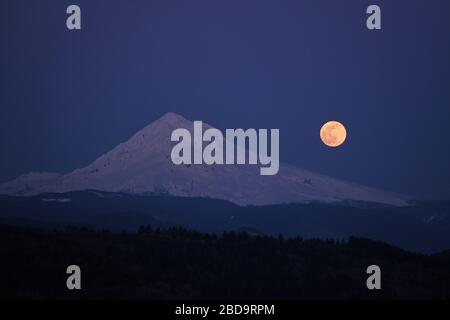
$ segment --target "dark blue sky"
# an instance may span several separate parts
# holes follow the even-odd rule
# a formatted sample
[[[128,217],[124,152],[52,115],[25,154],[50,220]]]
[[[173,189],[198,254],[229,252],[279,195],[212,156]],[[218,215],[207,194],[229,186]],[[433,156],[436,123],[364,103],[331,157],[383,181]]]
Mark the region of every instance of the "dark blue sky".
[[[132,0],[97,0],[45,1],[1,0],[0,5],[1,40],[0,67],[1,84],[0,107],[0,182],[28,171],[67,171],[85,165],[167,111],[179,113],[191,120],[203,120],[221,128],[280,128],[280,160],[318,172],[377,187],[427,198],[450,198],[450,18],[450,0],[371,1],[355,0],[191,0]],[[344,122],[349,134],[346,144],[338,149],[327,148],[319,140],[319,130],[322,124],[332,119]],[[365,27],[365,10],[369,4],[378,4],[382,10],[382,31],[370,32]],[[77,3],[82,9],[82,31],[70,32],[65,28],[66,6]]]

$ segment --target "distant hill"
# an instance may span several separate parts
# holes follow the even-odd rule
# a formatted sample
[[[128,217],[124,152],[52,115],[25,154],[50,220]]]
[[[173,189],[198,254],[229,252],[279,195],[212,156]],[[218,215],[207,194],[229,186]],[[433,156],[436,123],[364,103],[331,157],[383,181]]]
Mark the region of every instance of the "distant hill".
[[[385,206],[373,206],[369,203],[350,206],[346,203],[326,204],[319,203],[254,206],[242,207],[226,201],[205,198],[162,196],[142,196],[119,193],[92,191],[83,191],[58,194],[50,193],[27,197],[7,196],[0,196],[0,222],[8,224],[42,227],[47,228],[64,227],[68,225],[83,226],[98,229],[106,229],[117,232],[124,230],[135,231],[142,225],[164,228],[175,226],[182,226],[188,229],[220,234],[224,231],[245,230],[255,234],[277,235],[281,234],[288,237],[347,239],[351,236],[358,236],[386,242],[409,250],[427,253],[433,253],[450,248],[450,203],[421,203],[414,206],[403,207]]]

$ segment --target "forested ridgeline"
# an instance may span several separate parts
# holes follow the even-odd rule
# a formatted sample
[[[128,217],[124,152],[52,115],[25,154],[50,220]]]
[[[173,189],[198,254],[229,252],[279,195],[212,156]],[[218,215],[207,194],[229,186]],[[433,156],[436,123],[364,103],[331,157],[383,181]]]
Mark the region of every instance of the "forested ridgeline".
[[[201,233],[180,228],[171,228],[163,230],[141,227],[137,233],[112,233],[107,231],[71,228],[61,231],[48,231],[0,225],[0,298],[58,299],[63,298],[179,299],[298,299],[332,298],[343,299],[410,298],[450,298],[450,256],[448,252],[432,256],[410,253],[383,243],[354,237],[344,241],[273,237],[254,235],[244,232],[226,232],[220,236]],[[367,275],[366,270],[369,265],[378,265],[382,270],[382,290],[368,290],[366,286]],[[82,289],[70,291],[66,286],[67,275],[66,270],[69,265],[77,265],[81,268]]]

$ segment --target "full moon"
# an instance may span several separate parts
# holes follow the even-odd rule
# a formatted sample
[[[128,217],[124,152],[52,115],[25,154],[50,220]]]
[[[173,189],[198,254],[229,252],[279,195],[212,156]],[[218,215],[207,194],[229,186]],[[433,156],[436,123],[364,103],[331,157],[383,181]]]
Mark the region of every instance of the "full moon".
[[[329,121],[323,125],[320,131],[320,138],[324,144],[330,147],[337,147],[343,144],[346,139],[347,134],[344,126],[342,123],[335,121]]]

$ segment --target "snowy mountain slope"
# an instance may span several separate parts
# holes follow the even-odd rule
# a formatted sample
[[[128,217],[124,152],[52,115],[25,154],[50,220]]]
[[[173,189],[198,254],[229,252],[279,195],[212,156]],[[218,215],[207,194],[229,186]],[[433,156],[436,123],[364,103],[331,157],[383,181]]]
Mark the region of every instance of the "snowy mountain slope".
[[[43,190],[50,184],[55,183],[58,178],[62,175],[57,173],[41,172],[31,172],[29,173],[23,174],[14,180],[0,185],[0,194],[23,195],[34,194],[36,190]]]
[[[174,113],[167,113],[161,118],[142,129],[125,142],[98,158],[88,166],[63,175],[44,173],[35,173],[22,176],[15,180],[0,185],[0,193],[7,194],[33,195],[45,192],[65,192],[81,190],[96,190],[142,194],[166,193],[178,196],[190,196],[207,197],[227,200],[240,205],[258,205],[297,202],[336,202],[350,200],[402,206],[408,203],[408,197],[338,180],[314,173],[282,163],[278,174],[273,176],[260,176],[259,171],[260,165],[174,165],[169,157],[174,143],[170,141],[172,130],[179,128],[185,128],[192,132],[193,123]],[[210,126],[204,124],[203,131]]]

